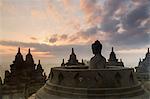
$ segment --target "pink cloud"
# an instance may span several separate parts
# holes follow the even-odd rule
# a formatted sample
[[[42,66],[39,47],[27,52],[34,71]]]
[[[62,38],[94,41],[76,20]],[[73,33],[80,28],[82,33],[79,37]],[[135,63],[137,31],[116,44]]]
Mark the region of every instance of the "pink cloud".
[[[35,41],[36,40],[38,39],[35,37],[30,37],[30,39]]]
[[[34,18],[43,19],[47,19],[48,18],[45,11],[43,10],[44,11],[36,9],[32,9],[31,12],[31,16]]]
[[[101,7],[100,3],[97,2],[99,1],[93,0],[81,0],[80,3],[80,7],[83,12],[84,13],[86,22],[91,24],[95,24],[99,23],[99,22],[101,19]]]
[[[45,0],[45,2],[47,6],[46,11],[50,18],[51,16],[55,21],[59,21],[63,19],[63,17],[56,6],[57,5],[54,5],[51,1],[47,0]]]
[[[7,13],[9,15],[16,15],[17,12],[18,14],[18,10],[15,6],[15,5],[12,4],[7,2],[1,2],[0,5],[0,11],[5,12],[5,15]]]

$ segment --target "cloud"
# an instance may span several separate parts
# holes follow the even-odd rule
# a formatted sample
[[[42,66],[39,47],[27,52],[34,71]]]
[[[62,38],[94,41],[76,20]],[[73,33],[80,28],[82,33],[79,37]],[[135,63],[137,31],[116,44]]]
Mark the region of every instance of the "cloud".
[[[41,4],[45,6],[40,8],[39,9],[40,4],[37,6],[33,5],[35,6],[31,9],[31,12],[32,16],[37,17],[42,17],[46,16],[46,26],[43,31],[39,32],[47,31],[45,32],[49,31],[45,29],[49,28],[50,32],[45,35],[50,35],[46,37],[45,37],[47,42],[51,45],[72,45],[74,44],[85,45],[90,43],[97,39],[101,40],[105,42],[109,43],[109,45],[124,46],[130,46],[128,47],[137,46],[145,46],[149,44],[150,26],[150,1],[148,0],[103,0],[103,2],[99,0],[79,0],[81,1],[73,0],[44,0]],[[41,23],[45,22],[45,21],[40,21]],[[34,38],[30,38],[30,39],[35,40]],[[42,25],[44,24],[41,24],[38,26]],[[55,33],[51,33],[51,31],[53,32]]]
[[[7,0],[5,4],[0,4],[0,8],[2,8],[2,18],[5,19],[2,23],[3,23],[5,27],[2,32],[2,36],[7,37],[7,39],[3,38],[4,41],[0,41],[0,46],[4,48],[1,50],[4,57],[6,52],[10,52],[8,57],[13,54],[15,47],[21,46],[23,52],[25,48],[26,49],[31,48],[34,53],[43,57],[47,57],[43,59],[48,61],[47,63],[51,61],[52,63],[56,61],[56,63],[61,62],[62,58],[68,59],[70,51],[73,46],[79,60],[85,58],[89,60],[92,55],[91,49],[90,45],[97,39],[101,41],[104,47],[103,49],[104,53],[103,54],[107,57],[111,46],[114,46],[122,57],[127,59],[127,63],[130,65],[137,63],[137,58],[145,55],[144,51],[139,49],[146,47],[149,47],[150,43],[150,7],[150,0],[79,0],[32,0],[22,0],[19,2],[15,0]],[[6,33],[4,30],[12,31],[14,30],[18,32],[21,38],[17,38],[17,40],[22,42],[16,42],[16,34],[11,35],[10,33]],[[27,36],[21,36],[25,34]],[[39,41],[41,43],[35,43]],[[34,43],[29,43],[33,41]],[[130,51],[128,50],[133,49]]]
[[[44,20],[48,18],[45,11],[34,8],[34,9],[31,10],[31,15],[33,18],[37,18],[39,21],[39,19],[43,19]]]
[[[99,23],[101,27],[101,30],[107,33],[112,34],[110,33],[114,34],[117,30],[119,28],[116,26],[120,24],[120,17],[122,17],[121,11],[123,13],[125,13],[126,10],[123,10],[122,7],[125,8],[127,8],[124,6],[127,6],[126,3],[127,0],[107,0],[104,2],[102,14],[102,18],[101,23]]]
[[[141,29],[137,29],[135,30],[125,31],[120,34],[116,34],[112,35],[112,38],[110,38],[110,42],[113,42],[111,43],[117,46],[119,46],[126,47],[124,46],[131,48],[140,48],[142,46],[143,47],[150,43],[150,35],[147,33],[141,33],[144,31]]]
[[[70,6],[71,2],[71,0],[61,0],[61,1],[64,5],[65,6]]]
[[[55,34],[49,38],[51,43],[56,43],[65,42],[62,44],[69,44],[67,45],[79,43],[80,44],[88,44],[92,42],[96,39],[109,43],[111,45],[122,46],[134,47],[141,46],[145,46],[150,42],[149,39],[150,38],[149,33],[150,19],[149,8],[150,4],[149,2],[145,0],[146,3],[141,2],[138,0],[133,0],[132,2],[128,0],[106,0],[103,5],[102,3],[97,0],[81,0],[80,3],[80,7],[84,14],[84,16],[83,17],[87,20],[84,20],[86,25],[82,28],[82,24],[78,24],[81,25],[77,32],[71,33],[67,35],[66,39],[61,39],[61,34]],[[137,3],[139,4],[134,4]]]
[[[103,12],[106,17],[110,17],[114,15],[116,11],[122,7],[122,6],[127,4],[125,3],[129,0],[107,0],[104,2],[103,11]]]
[[[48,41],[49,39],[49,44],[52,45],[75,45],[73,44],[77,45],[76,44],[80,45],[89,44],[97,39],[101,39],[101,41],[105,40],[105,34],[99,31],[100,29],[96,26],[92,27],[91,27],[87,29],[83,30],[83,29],[78,31],[78,32],[71,34],[66,35],[68,34],[56,34],[50,35]]]
[[[35,37],[30,37],[30,39],[36,41],[38,39]]]
[[[41,52],[50,52],[50,48],[51,47],[45,44],[33,43],[20,42],[14,41],[0,41],[0,45],[11,46],[13,46],[20,47],[18,46],[23,47],[34,48]],[[49,50],[47,50],[48,48]]]
[[[106,43],[107,41],[110,45],[111,44],[118,46],[134,47],[140,46],[144,46],[148,44],[149,44],[150,40],[149,27],[150,26],[148,22],[148,21],[150,17],[150,2],[145,3],[141,2],[135,0],[134,2],[130,2],[127,0],[106,0],[104,3],[104,4],[101,16],[101,22],[97,23],[100,25],[100,30],[97,31],[102,31],[106,34],[107,38]],[[140,3],[137,5],[133,4],[136,2]],[[130,7],[132,4],[132,8]],[[122,9],[122,7],[124,8],[126,9]],[[119,31],[119,29],[121,30],[123,31]]]
[[[80,0],[80,7],[82,11],[83,11],[85,15],[85,19],[87,23],[94,25],[94,24],[99,22],[101,17],[100,18],[101,12],[101,6],[99,2],[97,1],[99,0]]]
[[[149,3],[150,1],[148,0],[132,0],[133,2],[134,3],[138,5],[145,4]]]
[[[60,2],[53,0],[44,0],[45,2],[47,15],[54,20],[58,22],[63,21],[64,17],[64,15],[62,15],[62,12],[64,12],[64,9],[58,9],[60,8],[58,7],[62,8],[59,6],[61,5]],[[57,3],[57,4],[56,5],[56,3]]]
[[[24,42],[10,41],[0,41],[0,45],[9,46],[19,47],[20,45],[20,47],[33,48],[37,51],[40,52],[49,52],[50,55],[52,51],[53,52],[56,52],[54,53],[61,52],[61,50],[63,54],[62,48],[63,50],[66,46],[67,49],[69,47],[70,48],[74,46],[75,47],[79,47],[83,45],[74,45],[76,44],[72,45],[58,45],[60,46],[52,45],[43,44],[35,43],[28,43]]]
[[[2,15],[6,14],[11,15],[16,15],[16,14],[18,11],[15,5],[11,4],[10,2],[6,1],[2,0],[4,1],[1,1],[0,6],[0,10]]]
[[[50,44],[51,43],[55,43],[57,41],[57,37],[53,37],[49,39]]]
[[[50,35],[49,39],[49,43],[53,44],[61,42],[65,43],[62,41],[66,41],[68,37],[66,34],[52,34],[54,35]]]
[[[119,33],[117,33],[117,32],[110,36],[112,36],[113,37],[109,40],[113,43],[117,45],[128,46],[132,47],[139,46],[144,46],[150,43],[150,36],[149,32],[150,34],[149,28],[150,24],[149,26],[148,20],[150,20],[150,2],[146,4],[145,3],[141,3],[141,4],[136,6],[122,17],[120,21],[121,21],[122,27],[124,30],[123,32]]]
[[[138,6],[125,15],[122,20],[123,21],[123,25],[125,29],[129,30],[133,28],[138,28],[140,26],[141,22],[143,22],[145,19],[150,18],[150,12],[149,14],[150,8],[149,10],[150,6],[149,8],[150,4],[150,3],[146,4],[145,4]]]

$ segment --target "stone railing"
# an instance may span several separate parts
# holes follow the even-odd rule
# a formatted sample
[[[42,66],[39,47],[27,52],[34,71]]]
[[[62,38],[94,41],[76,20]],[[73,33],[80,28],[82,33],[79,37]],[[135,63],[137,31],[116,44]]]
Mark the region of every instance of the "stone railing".
[[[69,87],[90,88],[111,88],[124,87],[128,87],[133,85],[138,84],[138,82],[135,76],[134,77],[133,69],[129,68],[125,68],[123,69],[119,68],[103,69],[98,69],[100,70],[95,69],[89,70],[91,69],[66,69],[60,68],[56,67],[58,68],[52,68],[51,71],[49,81],[50,83],[63,86]]]

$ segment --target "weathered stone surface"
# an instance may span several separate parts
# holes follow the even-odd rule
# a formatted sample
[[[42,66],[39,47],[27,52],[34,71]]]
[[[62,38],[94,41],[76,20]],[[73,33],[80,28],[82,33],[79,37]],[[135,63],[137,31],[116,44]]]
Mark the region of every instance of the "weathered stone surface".
[[[135,67],[137,76],[139,80],[150,80],[150,52],[148,47],[148,50],[146,54],[144,59],[142,60],[140,59],[138,66],[139,67]]]
[[[42,89],[37,92],[39,93],[42,95],[39,97],[35,95],[35,94],[28,99],[149,99],[150,95],[148,92],[145,93],[141,95],[136,95],[132,97],[127,97],[129,96],[123,97],[114,97],[116,96],[108,97],[100,97],[88,98],[90,97],[86,98],[74,97],[67,97],[54,95],[46,93],[43,93]]]
[[[2,80],[0,76],[0,99],[2,99]]]
[[[98,40],[96,41],[94,41],[96,42],[92,44],[92,49],[93,53],[95,56],[91,58],[90,63],[90,69],[101,69],[106,67],[106,59],[101,55],[102,45]]]
[[[141,86],[141,85],[137,80],[133,73],[133,69],[126,68],[122,69],[115,68],[107,69],[97,69],[92,70],[86,69],[66,69],[60,68],[56,67],[58,68],[52,68],[51,71],[51,75],[49,79],[43,88],[36,94],[38,98],[39,97],[45,93],[46,95],[47,93],[53,95],[61,96],[66,97],[86,97],[84,98],[91,97],[119,97],[132,96],[140,94],[142,94],[144,91]],[[42,91],[43,94],[39,93]]]
[[[112,52],[111,50],[110,56],[108,60],[108,62],[106,62],[107,67],[110,66],[119,66],[124,67],[124,63],[123,63],[121,58],[119,62],[118,59],[117,60],[116,55],[114,51],[114,48],[112,46]]]
[[[10,71],[6,70],[5,73],[4,84],[2,86],[2,95],[8,97],[6,96],[11,94],[12,96],[20,94],[26,95],[23,97],[26,97],[32,94],[38,90],[41,87],[45,84],[46,80],[46,75],[43,74],[44,71],[41,65],[39,60],[39,62],[37,66],[36,65],[34,62],[34,60],[30,51],[30,48],[27,55],[25,61],[24,60],[22,55],[20,51],[20,48],[18,48],[18,52],[16,56],[15,57],[15,61],[14,59],[13,64],[10,65]]]
[[[132,68],[127,68],[119,66],[113,66],[105,68],[106,64],[106,60],[101,54],[102,45],[101,45],[99,41],[95,41],[95,42],[92,46],[92,50],[94,55],[95,55],[90,61],[90,69],[84,68],[71,68],[57,67],[51,68],[51,70],[48,81],[46,83],[35,95],[36,99],[48,99],[48,97],[52,97],[58,99],[64,99],[61,97],[70,98],[76,98],[74,99],[85,98],[91,99],[96,98],[105,98],[109,99],[110,97],[117,98],[127,97],[136,96],[144,93],[144,91],[142,87],[141,88],[141,83],[139,83],[134,74],[134,69]],[[77,64],[76,67],[80,67]]]
[[[64,58],[61,65],[63,67],[75,66],[73,67],[78,66],[84,66],[85,65],[82,59],[82,62],[78,62],[78,60],[75,53],[73,48],[72,47],[72,51],[69,58],[68,62],[64,63]]]

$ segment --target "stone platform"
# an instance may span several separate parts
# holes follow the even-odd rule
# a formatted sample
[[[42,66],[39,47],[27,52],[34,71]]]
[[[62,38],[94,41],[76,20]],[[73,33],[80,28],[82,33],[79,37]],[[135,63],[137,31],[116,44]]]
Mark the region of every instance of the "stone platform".
[[[143,88],[142,88],[140,83],[138,81],[135,76],[132,68],[113,68],[113,66],[110,70],[109,68],[105,69],[68,69],[59,67],[55,67],[51,69],[50,77],[49,79],[43,88],[40,89],[36,94],[37,99],[48,99],[43,97],[45,95],[54,95],[63,97],[80,98],[92,98],[103,97],[107,98],[112,97],[128,97],[140,95],[145,92],[144,91]]]

